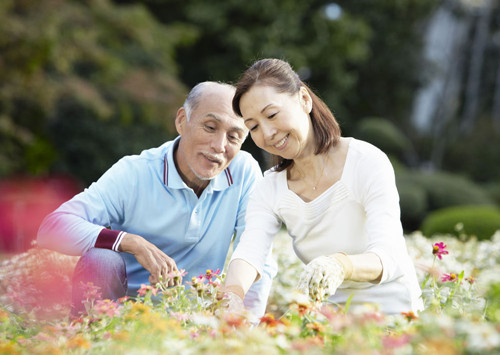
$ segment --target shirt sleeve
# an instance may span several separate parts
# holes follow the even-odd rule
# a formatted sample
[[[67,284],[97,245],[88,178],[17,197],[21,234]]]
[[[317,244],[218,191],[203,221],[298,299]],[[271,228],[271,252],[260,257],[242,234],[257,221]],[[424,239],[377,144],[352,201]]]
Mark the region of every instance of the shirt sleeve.
[[[238,245],[236,247],[231,259],[243,259],[256,268],[260,278],[264,277],[268,274],[272,274],[273,278],[276,273],[276,265],[269,265],[271,258],[273,240],[281,228],[281,221],[273,210],[276,192],[272,180],[265,178],[259,181],[249,199],[245,218],[246,226]]]
[[[258,319],[264,315],[273,280],[277,272],[278,266],[270,251],[267,255],[263,268],[262,275],[259,280],[252,285],[246,295],[244,301],[245,307],[251,311]],[[246,227],[246,216],[248,212],[248,206],[251,195],[254,191],[256,185],[262,181],[262,173],[256,161],[252,166],[250,175],[252,176],[246,189],[240,200],[240,204],[236,229],[236,235],[234,244],[234,248],[237,249],[240,243],[243,232]]]
[[[377,149],[371,154],[367,154],[359,163],[359,169],[356,175],[360,186],[361,198],[367,217],[366,227],[369,243],[367,252],[371,252],[379,256],[383,269],[380,283],[388,282],[403,276],[403,270],[401,266],[407,262],[402,259],[407,253],[400,217],[399,195],[396,187],[394,170],[387,156],[381,151]]]
[[[124,191],[133,191],[133,176],[127,166],[127,162],[123,159],[114,165],[96,182],[82,192],[63,204],[42,221],[37,236],[38,246],[70,255],[82,255],[89,249],[93,247],[107,248],[117,251],[120,242],[125,234],[123,232],[109,229],[113,222],[118,222],[124,219]]]

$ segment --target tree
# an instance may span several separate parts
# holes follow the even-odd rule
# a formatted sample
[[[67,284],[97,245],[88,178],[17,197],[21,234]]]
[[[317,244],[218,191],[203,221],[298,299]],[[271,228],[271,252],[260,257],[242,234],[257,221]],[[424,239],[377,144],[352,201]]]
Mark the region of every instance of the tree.
[[[186,88],[177,78],[178,72],[175,56],[176,48],[193,40],[195,34],[190,27],[180,24],[168,26],[159,24],[142,5],[117,6],[106,0],[55,0],[25,1],[3,0],[0,5],[0,125],[0,176],[18,173],[44,174],[50,172],[67,172],[86,183],[93,181],[123,154],[138,153],[141,149],[160,144],[174,135],[173,118],[186,93]]]

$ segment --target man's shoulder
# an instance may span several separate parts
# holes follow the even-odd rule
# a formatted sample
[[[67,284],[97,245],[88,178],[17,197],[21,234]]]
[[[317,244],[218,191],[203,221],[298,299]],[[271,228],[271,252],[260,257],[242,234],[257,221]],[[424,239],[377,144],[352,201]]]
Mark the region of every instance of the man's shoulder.
[[[245,151],[240,151],[235,157],[232,161],[228,168],[231,175],[235,177],[234,181],[240,181],[243,183],[248,180],[261,179],[262,177],[262,171],[256,159],[249,153]]]

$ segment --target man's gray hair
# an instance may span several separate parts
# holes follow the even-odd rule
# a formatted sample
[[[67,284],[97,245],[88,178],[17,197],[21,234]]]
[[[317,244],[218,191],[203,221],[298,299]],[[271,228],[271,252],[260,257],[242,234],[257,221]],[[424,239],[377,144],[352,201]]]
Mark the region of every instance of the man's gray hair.
[[[183,105],[187,116],[187,120],[189,120],[191,114],[198,106],[202,96],[206,91],[215,86],[225,86],[234,90],[236,89],[233,85],[221,82],[206,81],[198,84],[192,88],[187,97]]]

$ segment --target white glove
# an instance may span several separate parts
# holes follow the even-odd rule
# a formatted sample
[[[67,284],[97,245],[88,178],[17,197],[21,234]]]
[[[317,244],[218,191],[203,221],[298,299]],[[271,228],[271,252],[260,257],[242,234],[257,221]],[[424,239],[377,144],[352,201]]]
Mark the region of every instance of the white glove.
[[[319,256],[311,261],[305,268],[300,277],[298,288],[301,291],[309,295],[313,301],[323,301],[331,295],[335,294],[336,290],[344,280],[344,267],[334,256]]]

